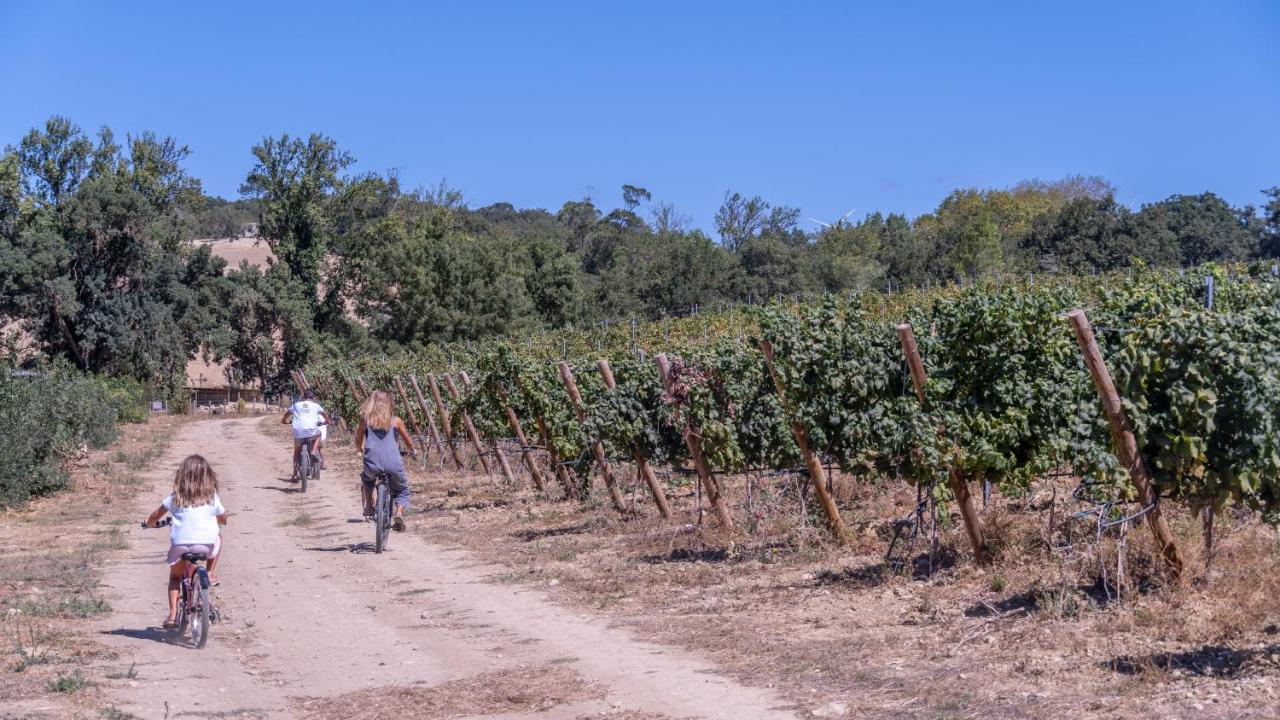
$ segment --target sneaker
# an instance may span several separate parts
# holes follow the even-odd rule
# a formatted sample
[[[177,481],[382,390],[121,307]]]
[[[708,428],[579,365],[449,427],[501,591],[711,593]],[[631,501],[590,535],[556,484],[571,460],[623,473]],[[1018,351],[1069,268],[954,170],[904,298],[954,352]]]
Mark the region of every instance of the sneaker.
[[[394,515],[392,523],[392,528],[397,531],[404,531],[406,528],[406,524],[403,515]]]

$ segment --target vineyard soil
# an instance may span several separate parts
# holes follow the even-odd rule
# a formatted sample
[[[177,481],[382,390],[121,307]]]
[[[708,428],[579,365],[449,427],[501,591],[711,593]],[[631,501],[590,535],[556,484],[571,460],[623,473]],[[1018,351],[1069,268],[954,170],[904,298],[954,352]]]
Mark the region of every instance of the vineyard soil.
[[[197,651],[171,641],[162,631],[165,533],[128,526],[128,545],[106,565],[101,593],[113,610],[96,623],[96,640],[105,650],[78,668],[95,686],[94,702],[142,717],[345,718],[391,717],[674,718],[796,717],[772,691],[744,686],[718,674],[714,665],[687,651],[642,640],[584,610],[568,610],[544,599],[542,593],[493,581],[502,569],[479,562],[469,551],[441,546],[414,534],[395,534],[385,554],[370,553],[372,529],[359,519],[355,481],[357,466],[349,445],[332,447],[327,472],[302,495],[287,483],[289,431],[271,418],[198,421],[184,426],[165,455],[151,464],[131,514],[142,518],[168,488],[176,461],[189,452],[205,453],[219,473],[224,502],[234,514],[224,533],[225,556],[218,568],[222,583],[214,592],[227,620],[215,626],[207,649]]]
[[[1246,518],[1219,517],[1214,572],[1195,571],[1182,588],[1162,587],[1146,532],[1128,538],[1130,598],[1101,607],[1088,587],[1057,595],[1061,576],[1087,575],[1095,547],[1070,567],[1054,565],[1039,539],[1046,519],[1045,492],[1026,502],[996,501],[986,516],[996,562],[989,571],[971,565],[959,527],[942,530],[938,572],[928,575],[924,554],[914,555],[917,578],[880,572],[886,527],[915,501],[903,492],[833,480],[853,541],[846,549],[830,546],[816,510],[799,515],[788,494],[804,481],[780,476],[747,491],[744,478],[724,478],[742,532],[730,550],[708,510],[698,526],[691,485],[669,480],[674,519],[661,522],[629,465],[615,468],[633,517],[621,520],[600,486],[585,505],[550,500],[482,473],[441,471],[435,461],[414,469],[410,533],[393,535],[388,554],[371,554],[371,528],[354,517],[356,465],[347,440],[335,439],[324,478],[302,496],[286,483],[288,432],[269,417],[179,423],[165,454],[149,453],[128,485],[109,489],[115,501],[94,511],[86,528],[59,528],[55,502],[0,535],[7,557],[19,559],[68,537],[93,537],[103,522],[123,537],[94,550],[104,584],[92,592],[111,607],[88,621],[91,632],[62,630],[54,664],[2,672],[0,717],[94,717],[111,707],[138,717],[469,718],[664,720],[679,718],[863,718],[1273,717],[1280,700],[1280,572],[1275,533]],[[164,533],[124,524],[154,506],[181,455],[204,452],[220,472],[225,502],[233,512],[217,597],[228,616],[203,652],[168,643],[161,631]],[[1197,548],[1199,525],[1176,513],[1171,523],[1184,548]],[[77,671],[87,684],[75,693],[55,693],[46,682]],[[27,560],[5,571],[36,579]],[[1191,551],[1188,566],[1203,569],[1203,559]]]
[[[1228,530],[1219,526],[1214,570],[1206,575],[1199,555],[1189,559],[1195,575],[1180,587],[1163,586],[1149,533],[1132,531],[1127,540],[1128,599],[1108,604],[1102,589],[1080,583],[1095,570],[1099,553],[1115,563],[1115,544],[1087,545],[1072,559],[1057,564],[1043,544],[1050,489],[1025,502],[995,500],[986,516],[996,561],[990,570],[974,567],[959,523],[942,532],[938,571],[928,576],[926,553],[914,555],[916,577],[884,575],[881,566],[889,520],[908,513],[915,496],[836,482],[836,491],[855,539],[851,548],[838,549],[828,542],[816,507],[802,520],[783,504],[765,508],[765,488],[756,486],[755,532],[728,551],[708,508],[699,529],[689,486],[673,491],[674,520],[661,522],[630,468],[616,468],[640,517],[619,521],[601,488],[587,510],[573,503],[553,502],[482,475],[434,472],[416,486],[423,516],[417,529],[437,541],[457,544],[510,569],[506,579],[520,586],[550,588],[560,599],[608,616],[641,635],[698,651],[749,685],[777,688],[801,715],[896,718],[1274,717],[1280,702],[1280,554],[1274,531],[1252,520],[1232,519]],[[1183,513],[1172,522],[1185,548],[1199,547],[1199,526]],[[726,490],[744,521],[745,480],[727,477]],[[774,479],[784,494],[796,478]]]

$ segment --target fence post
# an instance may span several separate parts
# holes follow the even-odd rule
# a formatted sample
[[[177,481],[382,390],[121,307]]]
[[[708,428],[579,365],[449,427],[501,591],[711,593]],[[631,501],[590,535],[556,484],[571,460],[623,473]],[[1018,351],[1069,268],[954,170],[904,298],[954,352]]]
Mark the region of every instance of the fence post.
[[[427,422],[428,429],[432,440],[441,458],[442,464],[444,459],[444,449],[440,434],[431,410],[419,385],[416,375],[412,373],[408,376],[419,406]]]
[[[991,560],[986,544],[984,530],[980,517],[975,509],[967,481],[952,467],[948,473],[948,484],[955,498],[970,541],[974,551],[975,559],[979,564],[986,564]],[[905,323],[896,328],[918,399],[923,407],[926,401],[924,386],[927,379],[911,326]]]
[[[597,440],[592,446],[592,451],[613,504],[620,513],[626,513],[625,501],[616,483],[602,442]],[[572,407],[579,421],[583,422],[586,418],[585,409],[570,367],[567,362],[560,362],[557,367],[570,399]]]
[[[515,483],[514,475],[506,458],[501,451],[497,438],[493,438],[491,441],[492,450],[501,470],[505,480],[510,483]],[[471,388],[471,381],[468,374],[464,371],[460,371],[458,375],[464,387]]]
[[[639,447],[632,447],[632,453],[636,463],[638,475],[648,486],[661,516],[665,519],[671,518],[671,509],[666,497],[665,492],[647,458]],[[610,365],[606,359],[602,358],[597,360],[597,367],[606,387],[612,390],[616,387],[616,381]]]
[[[702,452],[698,438],[692,434],[686,434],[686,444],[699,481],[723,528],[731,534],[735,532],[734,523],[710,466]],[[673,391],[670,364],[665,352],[655,356],[655,362],[658,366],[664,391],[669,397]]]
[[[426,378],[443,432],[445,441],[448,446],[457,469],[461,470],[464,466],[461,455],[456,444],[448,412],[445,406],[434,374],[429,373]]]
[[[1184,564],[1181,554],[1158,504],[1152,481],[1138,448],[1137,441],[1123,409],[1122,403],[1101,353],[1084,310],[1074,309],[1068,315],[1087,366],[1097,389],[1107,418],[1121,464],[1127,469],[1137,491],[1138,499],[1143,506],[1151,508],[1147,514],[1148,523],[1166,561],[1176,577],[1181,575]]]
[[[496,394],[502,404],[509,424],[516,439],[520,444],[522,460],[529,472],[538,490],[545,492],[545,481],[533,455],[516,412],[511,408],[506,394],[501,385],[495,383]]]
[[[465,432],[473,444],[478,461],[487,475],[491,475],[491,469],[485,457],[482,442],[469,416],[465,410],[459,410]],[[450,374],[444,374],[443,379],[452,400],[456,403],[461,404],[461,396]]]
[[[846,528],[827,486],[827,476],[820,460],[810,447],[808,442],[807,431],[801,422],[797,419],[791,422],[792,431],[811,479],[815,493],[826,516],[828,529],[838,542],[842,544],[847,542]],[[771,343],[765,339],[761,339],[760,344],[768,370],[780,401],[785,411],[790,411],[784,386],[775,368],[775,355]]]
[[[400,400],[403,404],[409,417],[414,433],[420,437],[424,436],[421,426],[418,421],[417,415],[410,402],[403,384],[399,376],[393,378]]]
[[[562,462],[551,440],[545,420],[541,415],[535,418],[544,446],[547,450],[549,462],[554,469],[564,489],[566,499],[578,499],[579,494],[576,486]]]

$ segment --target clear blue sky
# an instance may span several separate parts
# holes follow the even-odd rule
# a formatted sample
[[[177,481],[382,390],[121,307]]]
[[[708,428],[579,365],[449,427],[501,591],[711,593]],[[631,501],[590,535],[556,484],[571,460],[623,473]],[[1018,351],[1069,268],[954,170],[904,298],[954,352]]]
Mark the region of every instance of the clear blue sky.
[[[120,133],[149,129],[175,136],[194,150],[189,167],[211,193],[233,197],[250,164],[249,147],[267,134],[326,132],[359,159],[359,170],[397,170],[410,187],[446,178],[477,206],[499,201],[553,209],[590,191],[604,207],[616,206],[622,183],[641,184],[706,227],[727,188],[803,208],[804,216],[831,219],[852,208],[924,213],[956,186],[1004,186],[1025,178],[1097,173],[1117,184],[1121,201],[1135,205],[1178,193],[1217,192],[1236,204],[1259,203],[1261,188],[1280,184],[1280,2],[777,2],[455,2],[443,3],[259,2],[251,3],[0,2],[0,143],[10,143],[51,114],[65,114],[89,130],[106,123]]]

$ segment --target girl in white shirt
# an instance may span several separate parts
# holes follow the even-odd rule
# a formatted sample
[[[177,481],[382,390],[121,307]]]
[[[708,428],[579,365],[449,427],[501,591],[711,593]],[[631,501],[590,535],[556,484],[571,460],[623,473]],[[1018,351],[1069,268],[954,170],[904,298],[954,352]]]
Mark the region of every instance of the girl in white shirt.
[[[175,476],[173,490],[147,520],[148,527],[156,527],[166,513],[172,516],[170,534],[171,545],[166,560],[170,568],[168,587],[168,616],[164,623],[165,630],[175,628],[179,590],[187,563],[181,557],[188,552],[204,553],[208,557],[207,567],[212,583],[213,573],[221,548],[219,526],[227,522],[227,512],[220,500],[217,490],[217,476],[207,461],[201,455],[191,455],[184,459]]]

